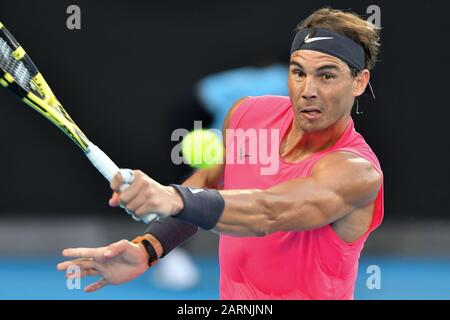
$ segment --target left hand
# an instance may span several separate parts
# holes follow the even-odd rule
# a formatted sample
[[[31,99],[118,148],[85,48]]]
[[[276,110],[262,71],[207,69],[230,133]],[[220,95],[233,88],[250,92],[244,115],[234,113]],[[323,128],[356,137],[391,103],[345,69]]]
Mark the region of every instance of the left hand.
[[[72,266],[76,266],[80,268],[80,277],[91,276],[102,276],[99,280],[89,285],[85,289],[86,292],[92,292],[100,289],[106,285],[111,284],[117,285],[131,280],[142,274],[149,268],[148,263],[148,256],[142,244],[135,244],[126,240],[122,240],[104,247],[92,248],[78,248],[64,249],[63,256],[76,259],[62,262],[57,265],[58,271],[65,271]]]
[[[119,190],[122,183],[122,176],[120,173],[116,174],[111,182],[110,186],[113,191],[113,195],[109,201],[109,205],[113,207],[119,206],[121,204],[138,216],[142,216],[151,213],[158,213],[160,216],[165,217],[174,215],[180,212],[183,207],[182,199],[174,188],[169,186],[164,186],[152,179],[140,170],[133,170],[134,176],[134,181],[122,192]]]

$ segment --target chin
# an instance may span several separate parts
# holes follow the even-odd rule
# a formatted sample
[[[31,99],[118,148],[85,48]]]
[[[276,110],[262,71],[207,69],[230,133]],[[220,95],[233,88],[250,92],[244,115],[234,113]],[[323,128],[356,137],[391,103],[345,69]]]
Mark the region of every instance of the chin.
[[[322,131],[327,128],[327,125],[320,121],[316,122],[304,121],[300,121],[299,124],[300,129],[304,132],[310,133]]]
[[[322,130],[324,129],[318,126],[310,123],[309,123],[307,124],[301,124],[300,127],[301,130],[306,133],[310,133],[317,132]]]

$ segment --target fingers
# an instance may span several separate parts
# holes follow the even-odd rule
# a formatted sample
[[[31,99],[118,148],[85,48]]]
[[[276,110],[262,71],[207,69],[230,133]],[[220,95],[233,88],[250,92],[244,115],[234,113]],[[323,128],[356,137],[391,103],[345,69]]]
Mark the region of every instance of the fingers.
[[[154,201],[148,200],[144,202],[134,211],[136,215],[142,218],[142,216],[153,213],[157,212],[157,203]]]
[[[135,181],[127,189],[123,191],[120,197],[121,202],[125,204],[127,209],[133,212],[145,204],[151,203],[152,199],[158,194],[158,183],[149,177],[144,173],[138,170],[134,171]]]
[[[141,207],[146,203],[147,197],[145,193],[138,193],[131,201],[127,203],[126,208],[131,211],[136,213],[136,210]]]
[[[100,272],[98,270],[94,269],[88,269],[86,270],[82,270],[81,275],[79,276],[83,277],[90,276],[95,276],[100,275]]]
[[[98,290],[102,288],[108,283],[106,279],[102,278],[96,282],[85,287],[85,292],[93,292]]]
[[[156,182],[140,170],[133,170],[134,181],[130,185],[130,186],[121,192],[120,189],[121,183],[123,182],[123,178],[120,172],[115,176],[111,182],[111,187],[114,191],[112,196],[109,201],[110,206],[114,207],[119,205],[123,205],[130,211],[134,211],[139,208],[143,206],[145,202],[151,198],[155,193]]]
[[[94,258],[103,256],[104,250],[105,252],[105,247],[101,247],[99,248],[70,248],[63,250],[62,254],[66,257],[79,258]]]
[[[57,266],[57,270],[59,271],[63,271],[67,269],[71,265],[73,265],[72,261],[65,261],[61,263],[58,263]]]
[[[109,205],[112,207],[116,207],[120,205],[120,194],[116,192],[113,192],[112,196],[109,201]]]
[[[120,193],[120,202],[126,205],[136,197],[141,192],[143,188],[142,181],[137,179],[128,187]]]
[[[142,175],[143,173],[139,170],[121,169],[113,178],[110,183],[110,186],[113,191],[120,192],[120,188],[123,183],[133,184],[132,183],[136,174],[138,174]],[[124,180],[124,178],[123,174],[125,174],[126,180]],[[124,170],[124,173],[120,172]],[[130,173],[129,174],[129,175],[126,174]]]
[[[77,259],[65,261],[57,264],[57,270],[59,271],[63,271],[73,265],[79,265],[84,261],[93,261],[93,259],[88,258],[84,258],[82,259]]]
[[[110,186],[113,191],[118,192],[120,191],[120,187],[122,183],[123,178],[120,172],[118,172],[113,178],[110,183]]]
[[[108,246],[104,254],[104,257],[109,258],[115,257],[126,250],[130,243],[126,240],[122,240]]]
[[[99,271],[95,269],[87,269],[81,271],[80,275],[78,275],[74,273],[66,273],[65,276],[67,278],[79,277],[94,276],[101,275]]]
[[[69,269],[74,266],[78,267],[81,270],[97,268],[97,265],[95,261],[91,260],[77,259],[78,260],[65,261],[57,265],[57,270],[62,271]]]

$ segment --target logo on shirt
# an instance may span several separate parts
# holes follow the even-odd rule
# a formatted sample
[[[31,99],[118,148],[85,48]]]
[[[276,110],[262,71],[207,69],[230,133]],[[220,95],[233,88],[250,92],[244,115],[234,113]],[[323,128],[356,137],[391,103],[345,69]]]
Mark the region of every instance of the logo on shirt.
[[[240,160],[244,159],[245,158],[250,158],[250,154],[245,153],[244,151],[244,147],[242,146],[240,146]]]
[[[248,128],[246,129],[238,128],[236,129],[227,129],[226,132],[226,164],[249,165],[256,165],[260,167],[260,175],[273,175],[277,173],[279,168],[279,128]]]

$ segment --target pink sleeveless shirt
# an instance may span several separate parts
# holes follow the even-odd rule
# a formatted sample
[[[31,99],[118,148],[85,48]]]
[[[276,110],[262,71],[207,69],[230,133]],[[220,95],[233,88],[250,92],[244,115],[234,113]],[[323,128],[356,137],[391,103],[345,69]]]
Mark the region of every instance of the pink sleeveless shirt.
[[[366,239],[372,230],[379,226],[383,217],[383,186],[376,197],[371,226],[363,236],[351,243],[344,242],[329,225],[314,230],[285,232],[278,232],[262,237],[234,237],[221,235],[219,249],[220,271],[220,299],[352,299],[358,270],[358,260]],[[355,130],[352,119],[340,138],[334,145],[295,164],[284,162],[279,155],[279,150],[274,150],[279,163],[275,174],[267,174],[268,163],[251,147],[249,142],[239,144],[236,139],[232,141],[227,139],[227,162],[224,175],[224,189],[266,189],[278,184],[294,179],[309,176],[315,163],[330,152],[345,151],[354,153],[370,162],[377,171],[382,175],[380,164],[374,153],[360,134]],[[258,131],[267,133],[265,139],[270,150],[271,141],[278,147],[291,124],[294,116],[289,98],[280,96],[263,96],[246,99],[235,111],[230,121],[229,128]],[[279,135],[276,140],[272,140],[267,130],[278,129]],[[242,159],[246,160],[245,165],[237,161]],[[266,168],[266,173],[262,174],[262,168]]]

